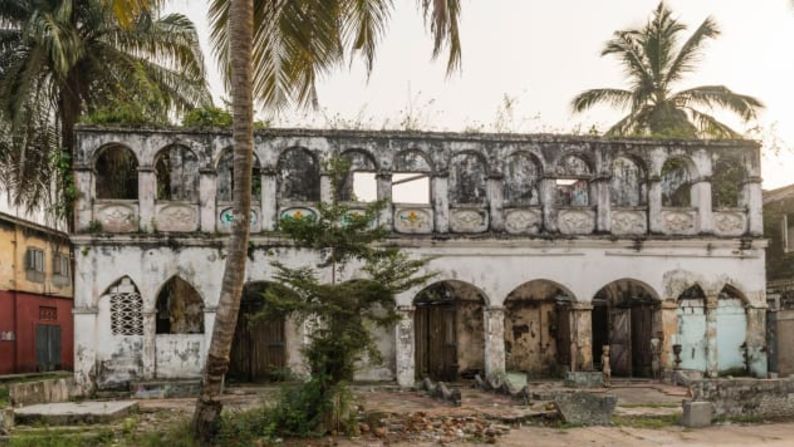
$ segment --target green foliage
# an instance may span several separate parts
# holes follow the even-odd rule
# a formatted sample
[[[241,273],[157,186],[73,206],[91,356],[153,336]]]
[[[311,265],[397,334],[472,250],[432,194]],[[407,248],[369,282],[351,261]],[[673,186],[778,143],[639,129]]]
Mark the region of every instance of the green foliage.
[[[183,118],[182,125],[186,127],[205,128],[212,128],[216,127],[220,128],[231,127],[232,123],[232,114],[226,110],[213,106],[193,108],[185,114]]]
[[[661,2],[645,27],[616,31],[612,39],[607,42],[601,54],[616,56],[625,69],[631,84],[631,89],[602,88],[585,91],[574,98],[572,105],[574,112],[582,112],[598,104],[629,110],[628,114],[608,130],[607,135],[622,135],[664,138],[737,138],[739,134],[704,110],[721,108],[734,113],[746,122],[755,118],[757,111],[764,107],[759,100],[750,96],[738,94],[721,85],[709,85],[692,88],[672,93],[672,86],[682,80],[685,75],[694,71],[706,41],[719,35],[719,30],[713,19],[707,18],[686,41],[681,42],[680,35],[687,27],[672,17],[672,12]]]
[[[119,102],[97,108],[96,110],[81,118],[81,123],[95,125],[112,125],[135,126],[161,127],[169,124],[169,120],[161,113],[151,113],[154,111],[144,104],[137,102]]]
[[[7,406],[10,402],[9,390],[6,386],[0,385],[0,409],[1,409]]]
[[[422,273],[428,259],[411,259],[397,247],[384,243],[389,232],[376,225],[377,217],[384,204],[380,202],[369,204],[362,210],[355,210],[335,200],[331,203],[318,205],[318,216],[314,218],[286,218],[279,223],[279,230],[299,246],[314,249],[323,257],[316,267],[308,266],[290,268],[274,260],[275,285],[265,290],[263,311],[258,318],[291,316],[300,322],[310,322],[309,344],[303,350],[309,366],[310,380],[281,397],[271,416],[275,434],[303,435],[326,432],[332,428],[340,432],[355,430],[354,425],[346,423],[350,416],[350,399],[346,384],[353,380],[357,365],[365,359],[374,362],[380,361],[380,354],[371,335],[370,326],[391,327],[398,319],[395,308],[395,295],[424,283],[433,275]],[[335,158],[328,166],[332,178],[333,198],[349,172],[349,162]],[[350,267],[359,268],[359,279],[340,282],[336,278]],[[317,269],[330,272],[330,283],[326,281]]]

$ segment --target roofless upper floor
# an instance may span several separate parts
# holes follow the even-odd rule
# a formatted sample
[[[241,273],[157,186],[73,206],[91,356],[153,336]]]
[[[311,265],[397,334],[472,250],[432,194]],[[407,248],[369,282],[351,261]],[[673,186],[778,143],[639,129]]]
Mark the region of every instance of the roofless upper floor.
[[[760,236],[762,232],[759,144],[745,140],[690,140],[610,139],[587,136],[446,133],[285,129],[268,129],[255,133],[252,232],[271,231],[282,216],[313,215],[318,202],[331,200],[331,181],[325,165],[334,155],[348,158],[352,170],[337,198],[357,206],[370,199],[387,199],[390,204],[378,220],[399,234],[500,233],[511,235],[581,235],[600,234],[634,238],[650,235],[739,237]],[[212,233],[229,231],[232,219],[231,194],[234,182],[231,132],[183,129],[78,128],[75,173],[79,196],[76,209],[76,231],[127,232]]]

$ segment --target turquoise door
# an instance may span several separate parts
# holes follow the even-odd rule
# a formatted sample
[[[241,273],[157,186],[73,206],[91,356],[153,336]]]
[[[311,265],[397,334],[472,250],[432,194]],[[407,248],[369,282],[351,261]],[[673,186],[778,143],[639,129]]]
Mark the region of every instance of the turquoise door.
[[[680,368],[701,371],[706,371],[707,366],[706,347],[707,349],[705,308],[703,299],[681,299],[677,310],[678,322],[678,330],[674,344],[680,344],[682,347]]]
[[[744,350],[744,344],[746,340],[747,326],[747,318],[743,302],[738,298],[719,298],[716,311],[718,366],[719,372],[746,370]]]

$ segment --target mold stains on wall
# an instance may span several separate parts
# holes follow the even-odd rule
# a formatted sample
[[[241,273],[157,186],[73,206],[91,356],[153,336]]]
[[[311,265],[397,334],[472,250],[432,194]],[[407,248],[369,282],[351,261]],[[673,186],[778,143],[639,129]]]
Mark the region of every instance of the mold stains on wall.
[[[692,178],[689,167],[688,160],[679,157],[677,158],[670,158],[665,161],[661,171],[662,205],[666,207],[688,207],[692,206],[691,190],[692,182]]]
[[[156,196],[157,200],[194,202],[198,200],[199,176],[199,160],[195,153],[186,147],[179,145],[173,145],[161,150],[155,160]]]
[[[295,147],[285,150],[279,157],[277,170],[278,178],[278,192],[281,200],[299,202],[320,202],[320,166],[315,156],[308,149]]]
[[[504,198],[506,206],[536,206],[540,205],[539,191],[538,187],[541,173],[540,168],[533,156],[526,153],[516,153],[509,156],[505,163],[504,182]]]
[[[485,203],[487,199],[486,194],[486,182],[488,170],[486,164],[480,155],[473,153],[462,153],[454,156],[450,162],[449,173],[449,199],[451,204],[472,205],[480,205]]]
[[[562,367],[570,363],[570,314],[567,309],[574,298],[559,286],[549,281],[537,280],[525,284],[514,290],[505,300],[505,331],[504,338],[507,370],[526,372],[531,377],[548,377],[558,375]]]
[[[613,161],[609,186],[611,204],[617,207],[638,207],[647,205],[647,180],[644,169],[640,166],[638,162],[628,157],[618,157]]]

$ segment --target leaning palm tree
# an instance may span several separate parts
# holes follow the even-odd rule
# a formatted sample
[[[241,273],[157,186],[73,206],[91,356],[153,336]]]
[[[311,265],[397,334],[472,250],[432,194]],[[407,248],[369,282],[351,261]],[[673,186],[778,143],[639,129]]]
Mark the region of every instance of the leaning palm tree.
[[[727,138],[739,137],[738,133],[709,113],[715,107],[735,113],[746,122],[756,117],[757,111],[764,107],[759,100],[750,96],[738,94],[721,85],[702,86],[674,92],[672,87],[695,69],[706,40],[718,36],[719,30],[713,18],[707,18],[688,39],[679,45],[679,39],[686,26],[671,16],[672,12],[661,2],[649,22],[643,28],[616,31],[612,40],[608,41],[601,55],[616,55],[624,66],[631,85],[630,89],[603,88],[585,91],[574,98],[572,105],[574,112],[582,112],[598,104],[605,104],[622,109],[628,109],[629,113],[609,129],[606,135],[648,135],[691,138],[698,137]]]
[[[128,26],[123,26],[106,0],[5,0],[0,3],[0,151],[4,179],[15,191],[18,201],[34,205],[51,184],[41,170],[56,168],[50,161],[56,155],[70,161],[73,147],[73,128],[81,116],[119,102],[156,98],[151,107],[165,114],[190,108],[210,100],[204,77],[204,65],[197,34],[192,22],[183,15],[173,14],[157,18],[152,10],[143,10],[132,18]]]
[[[213,0],[211,4],[212,39],[221,66],[227,69],[227,86],[232,93],[235,184],[233,195],[235,222],[227,248],[227,254],[221,291],[202,381],[202,391],[197,403],[193,419],[193,430],[198,442],[208,446],[217,431],[222,405],[219,400],[224,376],[228,368],[230,349],[236,325],[244,279],[249,234],[250,190],[253,145],[252,102],[254,98],[273,111],[291,104],[316,104],[317,98],[315,86],[318,78],[341,65],[350,53],[359,52],[364,58],[367,68],[371,70],[379,40],[385,32],[392,6],[392,0]],[[459,67],[461,50],[458,28],[461,0],[419,0],[434,37],[434,58],[448,45],[448,73]]]

